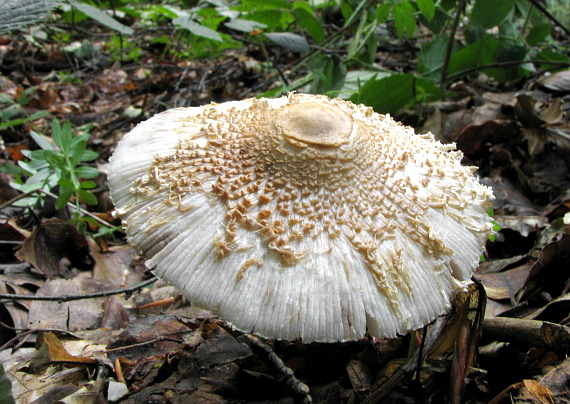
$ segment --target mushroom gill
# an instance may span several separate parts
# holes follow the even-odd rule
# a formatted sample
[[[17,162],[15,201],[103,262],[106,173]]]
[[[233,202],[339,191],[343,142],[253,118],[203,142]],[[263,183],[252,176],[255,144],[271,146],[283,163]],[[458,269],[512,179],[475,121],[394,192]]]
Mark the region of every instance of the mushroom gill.
[[[138,126],[121,140],[111,160],[109,183],[117,215],[122,218],[130,242],[147,260],[147,264],[159,276],[181,289],[192,302],[217,314],[238,329],[269,338],[310,341],[342,341],[362,338],[367,329],[376,337],[390,337],[422,326],[447,310],[452,295],[467,285],[492,227],[486,212],[493,194],[474,177],[474,169],[460,166],[461,153],[434,140],[433,135],[415,135],[412,130],[366,107],[323,96],[292,94],[278,99],[256,99],[165,111]]]

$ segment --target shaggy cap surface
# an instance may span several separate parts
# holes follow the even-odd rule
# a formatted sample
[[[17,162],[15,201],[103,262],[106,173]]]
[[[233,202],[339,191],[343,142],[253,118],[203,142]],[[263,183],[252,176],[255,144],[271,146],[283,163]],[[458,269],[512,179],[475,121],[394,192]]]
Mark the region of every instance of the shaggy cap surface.
[[[387,116],[376,114],[370,108],[323,96],[292,94],[278,99],[252,99],[200,107],[172,109],[143,122],[121,140],[110,162],[109,184],[117,215],[122,219],[130,242],[159,277],[179,288],[194,303],[213,312],[238,329],[268,338],[310,341],[341,341],[361,339],[368,329],[374,337],[392,337],[427,324],[448,309],[453,294],[467,286],[492,227],[487,213],[493,193],[473,176],[474,168],[460,166],[461,153],[434,140],[433,135],[418,135]]]

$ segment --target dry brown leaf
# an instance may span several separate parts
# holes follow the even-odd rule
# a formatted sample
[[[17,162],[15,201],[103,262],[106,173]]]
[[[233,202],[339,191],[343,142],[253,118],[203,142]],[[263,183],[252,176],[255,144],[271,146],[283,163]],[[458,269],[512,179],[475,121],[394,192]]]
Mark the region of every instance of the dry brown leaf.
[[[134,284],[142,280],[144,274],[128,269],[135,256],[133,249],[128,245],[117,246],[109,248],[108,251],[101,251],[97,243],[88,237],[87,241],[89,248],[90,254],[94,261],[93,274],[93,279],[111,284],[117,287],[125,287],[125,285]]]
[[[559,402],[570,402],[570,390],[568,386],[570,382],[570,357],[566,357],[561,363],[550,370],[540,381],[541,385],[548,387]]]
[[[149,315],[144,317],[140,317],[130,322],[124,332],[119,335],[116,340],[111,343],[109,347],[110,351],[109,356],[113,361],[120,357],[124,357],[131,361],[135,361],[143,360],[149,357],[163,357],[176,349],[193,330],[179,320],[176,316],[168,315],[154,316],[156,315]]]
[[[22,261],[28,262],[40,273],[45,275],[49,278],[59,276],[69,278],[71,274],[68,264],[76,268],[86,270],[92,267],[93,261],[89,253],[88,243],[85,237],[74,226],[56,218],[43,220],[39,225],[35,227],[32,233],[24,242],[16,254],[16,257]]]
[[[365,391],[370,388],[372,378],[369,367],[365,362],[359,360],[351,359],[347,365],[346,370],[354,390],[358,392]]]
[[[129,318],[128,314],[125,308],[121,303],[118,298],[112,297],[106,301],[103,309],[103,313],[100,325],[101,328],[118,329],[124,328],[128,325]]]
[[[7,222],[0,224],[0,240],[7,242],[13,242],[17,243],[22,242],[29,236],[29,232],[19,227],[13,219],[7,220]],[[10,262],[14,260],[15,247],[18,244],[4,243],[0,245],[0,262]]]
[[[74,365],[89,364],[96,364],[97,360],[91,357],[81,357],[69,354],[56,335],[51,332],[41,333],[36,343],[39,347],[37,353],[30,363],[30,370],[33,374],[39,372],[47,366],[54,363],[62,363],[70,366]]]
[[[488,298],[496,300],[507,300],[512,303],[514,303],[516,293],[522,288],[527,278],[533,263],[532,261],[528,261],[512,269],[501,272],[493,273],[477,273],[477,277],[484,286],[487,293]]]
[[[528,402],[536,402],[542,404],[555,404],[556,402],[552,393],[549,388],[540,384],[536,381],[531,379],[525,379],[521,388],[519,392],[518,400],[524,400]]]
[[[544,88],[554,91],[559,92],[570,92],[570,70],[564,70],[548,76],[540,80],[539,84]]]
[[[61,303],[56,301],[33,301],[30,307],[29,316],[29,326],[35,328],[53,328],[72,331],[86,329],[91,329],[99,327],[103,305],[107,298],[106,297],[70,301]],[[50,279],[37,291],[37,295],[51,296],[82,295],[115,289],[112,285],[96,281],[92,279],[81,277],[77,277],[72,279]]]

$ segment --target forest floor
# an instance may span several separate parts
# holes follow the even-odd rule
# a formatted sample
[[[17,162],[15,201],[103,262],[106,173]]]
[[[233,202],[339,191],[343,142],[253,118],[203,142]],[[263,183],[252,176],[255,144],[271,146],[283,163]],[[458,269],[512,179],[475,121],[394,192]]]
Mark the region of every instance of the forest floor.
[[[422,331],[393,339],[324,344],[271,341],[264,343],[236,331],[179,296],[173,288],[159,281],[136,287],[153,277],[119,232],[112,237],[87,237],[68,222],[70,209],[56,210],[48,197],[41,210],[18,205],[21,193],[11,186],[19,175],[9,167],[26,160],[21,151],[38,149],[29,132],[47,133],[52,117],[71,121],[75,128],[90,123],[88,148],[99,153],[97,165],[102,174],[118,140],[139,122],[167,108],[193,106],[257,96],[280,83],[278,71],[262,69],[263,53],[255,44],[227,52],[215,60],[192,61],[160,59],[161,53],[149,46],[137,63],[112,61],[95,52],[82,59],[72,56],[56,42],[51,47],[39,46],[24,35],[0,37],[2,95],[14,101],[33,86],[21,116],[47,111],[46,117],[20,125],[0,128],[2,138],[0,162],[0,295],[0,391],[11,391],[15,402],[30,403],[73,402],[168,403],[308,402],[306,385],[314,403],[399,402],[441,402],[445,397],[453,402],[570,402],[570,239],[570,71],[532,76],[523,81],[500,85],[481,76],[454,84],[454,97],[446,101],[399,111],[394,117],[415,128],[418,133],[430,131],[444,142],[456,142],[467,164],[478,165],[480,181],[494,189],[494,219],[500,227],[475,274],[480,283],[464,303],[456,302],[453,319],[429,327],[419,375],[415,370],[419,354],[409,350],[422,335]],[[391,68],[410,70],[419,48],[404,42],[381,51],[379,58]],[[93,191],[99,203],[84,210],[110,227],[121,225],[111,215],[113,210],[103,174]],[[273,49],[271,54],[284,77],[294,80],[290,67],[301,56]]]

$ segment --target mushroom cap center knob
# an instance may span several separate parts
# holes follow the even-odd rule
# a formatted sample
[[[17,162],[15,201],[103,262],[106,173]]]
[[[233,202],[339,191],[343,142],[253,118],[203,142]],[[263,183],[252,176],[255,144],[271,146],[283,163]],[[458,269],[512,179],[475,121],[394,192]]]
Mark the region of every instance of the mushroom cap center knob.
[[[316,102],[314,103],[307,103],[291,104],[282,108],[275,120],[275,125],[282,130],[285,138],[288,142],[296,146],[303,147],[310,145],[329,147],[338,147],[348,142],[353,129],[353,119],[348,114],[338,107],[333,105],[325,105]]]

